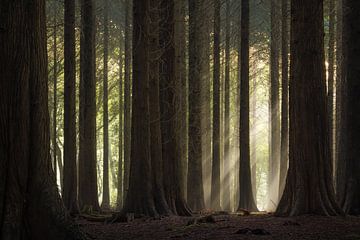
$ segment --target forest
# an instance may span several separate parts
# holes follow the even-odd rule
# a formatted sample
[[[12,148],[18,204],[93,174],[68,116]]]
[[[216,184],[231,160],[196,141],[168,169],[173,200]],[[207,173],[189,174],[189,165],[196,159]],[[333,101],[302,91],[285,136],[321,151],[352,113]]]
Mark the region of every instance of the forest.
[[[0,0],[0,240],[44,240],[199,239],[360,240],[360,98],[360,0],[4,0]]]

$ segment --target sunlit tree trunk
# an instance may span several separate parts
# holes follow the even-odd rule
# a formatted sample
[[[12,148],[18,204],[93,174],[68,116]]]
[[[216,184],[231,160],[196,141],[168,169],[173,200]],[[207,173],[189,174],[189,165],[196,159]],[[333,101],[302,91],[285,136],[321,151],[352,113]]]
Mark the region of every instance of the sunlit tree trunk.
[[[81,28],[80,69],[80,103],[79,110],[80,114],[79,119],[79,185],[79,202],[81,210],[99,210],[97,182],[96,153],[96,97],[95,74],[95,18],[94,14],[95,8],[93,0],[81,0]]]
[[[239,202],[238,209],[246,209],[252,211],[257,211],[257,209],[253,194],[252,188],[251,177],[250,156],[249,115],[249,17],[249,0],[241,0],[241,56],[240,97],[240,134],[239,132],[240,140],[240,166],[239,177],[240,197]]]
[[[50,123],[48,107],[48,88],[46,42],[45,1],[41,0],[22,1],[18,0],[1,0],[0,5],[0,115],[0,231],[0,239],[9,240],[23,240],[28,239],[49,240],[87,239],[78,230],[67,215],[57,188],[52,168],[50,152]]]
[[[336,215],[343,213],[336,203],[332,179],[332,164],[331,160],[329,124],[327,107],[326,84],[324,53],[323,0],[291,0],[291,43],[290,74],[290,113],[290,129],[289,170],[284,193],[277,209],[277,215],[293,216],[305,214]]]
[[[54,31],[53,40],[53,124],[52,128],[53,132],[52,136],[53,156],[53,167],[55,175],[55,182],[57,179],[57,165],[56,167],[57,161],[56,147],[57,145],[57,84],[58,72],[57,74],[58,68],[58,62],[57,41],[57,10],[57,6],[54,6],[54,23],[53,21],[54,26],[53,31]]]

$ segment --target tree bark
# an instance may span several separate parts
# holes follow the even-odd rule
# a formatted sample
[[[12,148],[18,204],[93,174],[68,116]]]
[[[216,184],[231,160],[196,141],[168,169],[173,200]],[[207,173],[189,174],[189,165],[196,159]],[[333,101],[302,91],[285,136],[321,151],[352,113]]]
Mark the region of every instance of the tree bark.
[[[359,14],[360,6],[360,2],[352,0],[345,0],[343,3],[343,52],[344,56],[343,63],[347,70],[343,74],[340,116],[342,125],[340,134],[339,151],[342,155],[338,163],[338,182],[337,191],[340,205],[347,214],[360,215],[360,177],[359,150],[358,146],[359,142],[359,138],[358,133],[360,129],[360,116],[359,112],[360,106],[358,99],[358,94],[360,89],[359,78],[360,66],[359,59],[360,19]]]
[[[154,202],[152,174],[150,139],[151,139],[150,130],[149,95],[150,95],[149,88],[149,25],[148,17],[149,15],[149,0],[141,0],[133,2],[133,66],[133,71],[132,106],[133,106],[132,115],[131,154],[130,165],[129,188],[124,206],[123,213],[128,213],[143,214],[149,216],[154,216],[158,214]]]
[[[238,209],[246,209],[250,211],[257,211],[257,209],[252,190],[251,175],[250,163],[249,124],[249,14],[249,0],[242,0],[241,3],[241,62],[240,97],[240,134],[239,132],[240,140],[240,167],[239,176],[240,197],[239,202]]]
[[[213,136],[212,155],[213,153],[212,162],[212,167],[211,190],[211,210],[221,210],[220,203],[220,46],[221,16],[220,14],[221,4],[220,0],[214,0],[214,59],[213,82],[213,133],[212,138]]]
[[[96,101],[95,66],[95,18],[94,14],[95,8],[93,0],[81,0],[81,28],[80,67],[80,103],[79,110],[80,114],[79,119],[79,138],[79,203],[81,210],[99,210],[97,182],[96,151]]]
[[[45,1],[3,0],[0,5],[0,124],[0,238],[6,240],[18,240],[33,239],[42,240],[53,239],[57,240],[78,239],[87,239],[78,230],[67,215],[60,198],[56,184],[52,167],[50,152],[50,123],[48,107],[48,88],[46,42]]]
[[[325,78],[323,8],[323,0],[291,0],[291,44],[290,77],[290,137],[289,160],[289,170],[284,193],[277,209],[277,215],[293,216],[305,214],[334,215],[343,214],[336,202],[332,181],[332,166],[329,139],[329,127]]]
[[[110,148],[109,141],[109,119],[108,114],[109,116],[108,107],[108,55],[109,41],[108,12],[109,4],[108,0],[104,0],[104,17],[103,22],[104,26],[103,53],[104,54],[103,59],[104,68],[103,69],[103,193],[102,204],[101,206],[103,210],[110,210],[110,203],[109,180],[109,146]]]
[[[282,89],[281,94],[282,98],[281,107],[281,146],[280,169],[280,176],[279,199],[280,199],[283,193],[285,185],[287,172],[288,168],[289,144],[289,121],[288,117],[289,113],[289,70],[288,72],[289,66],[289,29],[289,0],[282,0],[282,37],[281,41],[282,57],[282,76],[281,81]]]
[[[57,165],[56,167],[57,159],[56,149],[57,143],[57,88],[58,62],[57,43],[57,6],[54,6],[54,27],[53,32],[54,30],[53,41],[53,124],[52,128],[53,132],[52,136],[53,156],[53,167],[55,175],[55,182],[57,182]]]
[[[280,130],[279,85],[279,65],[280,33],[281,22],[280,11],[280,5],[279,0],[271,0],[271,27],[270,50],[270,105],[270,152],[269,165],[268,188],[268,194],[269,198],[268,207],[269,210],[274,210],[278,204],[279,186],[279,176],[280,154]]]

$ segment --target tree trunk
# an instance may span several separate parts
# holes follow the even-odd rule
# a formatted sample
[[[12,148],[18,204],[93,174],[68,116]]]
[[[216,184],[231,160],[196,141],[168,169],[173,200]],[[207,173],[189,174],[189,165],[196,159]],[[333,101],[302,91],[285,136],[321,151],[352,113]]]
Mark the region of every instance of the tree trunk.
[[[55,182],[57,182],[57,165],[56,167],[57,159],[56,149],[57,143],[57,138],[56,140],[57,134],[57,74],[58,69],[57,71],[58,64],[57,55],[57,10],[56,12],[57,6],[54,6],[54,23],[53,48],[53,127],[52,141],[53,151],[53,167],[55,175]]]
[[[119,56],[119,131],[118,135],[119,133],[118,139],[119,137],[118,148],[119,153],[118,158],[118,172],[117,179],[118,177],[117,188],[117,208],[118,210],[122,209],[123,205],[123,188],[124,190],[123,183],[124,183],[123,178],[123,159],[124,161],[123,152],[123,132],[124,128],[123,119],[124,115],[123,113],[124,109],[123,92],[123,39],[122,32],[120,29],[120,38],[119,49],[120,47]]]
[[[161,63],[161,76],[162,128],[162,138],[164,166],[164,177],[165,197],[169,207],[173,214],[178,215],[186,216],[190,215],[190,211],[184,199],[182,173],[182,154],[181,152],[182,148],[180,138],[180,132],[181,126],[180,117],[181,97],[180,92],[181,82],[176,82],[179,75],[177,71],[184,70],[180,68],[176,70],[175,65],[176,58],[175,60],[176,53],[174,41],[176,41],[175,36],[174,8],[175,4],[173,0],[168,0],[166,1],[162,1],[161,7],[160,38],[160,46],[162,50]]]
[[[269,165],[268,188],[268,198],[269,196],[268,209],[270,210],[274,210],[278,204],[279,176],[280,154],[280,125],[279,102],[279,60],[280,38],[281,17],[280,16],[280,5],[279,0],[271,0],[271,33],[270,46],[271,50],[270,57],[270,152]]]
[[[78,230],[67,215],[60,198],[56,184],[52,167],[50,152],[50,122],[48,108],[48,89],[46,44],[45,1],[41,0],[32,1],[2,0],[0,4],[0,117],[0,238],[4,240],[19,240],[32,239],[43,240],[52,239],[57,240],[80,239],[87,239]]]
[[[340,147],[339,151],[342,155],[338,163],[338,192],[339,202],[345,213],[359,215],[360,213],[360,178],[359,174],[360,170],[359,157],[360,152],[358,146],[360,141],[358,135],[360,128],[360,113],[359,115],[360,105],[358,99],[358,94],[360,90],[359,78],[360,66],[359,57],[360,45],[360,19],[359,15],[360,7],[360,2],[352,0],[345,0],[343,3],[343,50],[344,56],[343,63],[346,67],[346,71],[344,72],[342,85],[341,107],[340,111],[342,128],[340,134]]]
[[[252,189],[251,176],[250,162],[249,125],[249,0],[242,0],[241,3],[241,62],[240,97],[240,144],[240,167],[239,176],[240,196],[238,208],[241,209],[246,209],[252,211],[257,211],[256,203],[255,202]]]
[[[80,64],[80,103],[79,110],[80,114],[79,119],[79,138],[80,136],[79,145],[79,203],[81,210],[99,210],[97,182],[96,153],[96,101],[95,66],[95,18],[94,14],[95,8],[93,0],[81,0],[81,25],[82,29],[81,33]]]
[[[289,71],[288,73],[289,65],[288,57],[289,53],[289,16],[289,0],[282,0],[282,37],[281,41],[282,57],[282,76],[281,81],[282,89],[281,93],[282,97],[281,108],[281,146],[280,169],[280,176],[279,199],[280,199],[283,193],[285,185],[287,172],[288,168],[289,144],[289,122],[288,118],[289,108]]]
[[[224,92],[225,104],[224,109],[225,113],[224,134],[224,160],[223,169],[224,167],[223,174],[223,191],[222,195],[224,196],[222,206],[225,211],[230,211],[231,207],[230,200],[230,159],[231,161],[230,152],[230,9],[230,0],[226,0],[226,12],[225,35],[225,85],[224,89],[225,93]]]
[[[131,8],[132,0],[125,0],[125,72],[124,95],[124,199],[126,199],[126,195],[128,190],[129,185],[130,163],[131,137],[131,80],[130,76],[131,72],[131,16]]]
[[[195,211],[203,210],[205,207],[204,199],[203,178],[202,162],[203,156],[202,152],[203,148],[202,135],[202,95],[204,79],[206,68],[202,58],[205,54],[206,50],[203,40],[208,37],[206,27],[202,24],[204,15],[205,15],[203,7],[205,4],[205,0],[189,0],[189,126],[188,159],[188,171],[187,194],[188,203],[191,209]]]
[[[110,204],[109,181],[109,132],[108,101],[108,55],[109,41],[108,12],[109,4],[108,0],[104,0],[104,23],[103,21],[104,26],[103,55],[104,53],[103,60],[104,67],[103,70],[103,193],[102,204],[101,206],[103,210],[110,210]]]
[[[220,14],[221,4],[220,0],[214,0],[214,59],[213,82],[213,140],[212,151],[213,155],[212,162],[212,167],[211,190],[211,210],[221,210],[220,203],[220,46],[221,16]]]
[[[149,91],[149,35],[149,24],[148,20],[145,16],[149,16],[149,0],[139,0],[133,2],[133,46],[137,46],[133,48],[133,74],[132,103],[133,109],[132,113],[131,156],[130,165],[129,188],[124,206],[123,213],[128,213],[143,214],[149,216],[155,216],[157,213],[154,202],[151,159],[150,142],[151,137],[150,134]]]
[[[149,49],[150,53],[149,57],[150,71],[150,94],[149,98],[150,108],[150,130],[151,136],[150,140],[152,169],[153,177],[153,189],[155,205],[158,213],[162,215],[170,215],[170,210],[165,197],[164,191],[163,160],[162,147],[160,101],[160,82],[159,78],[160,64],[161,60],[158,59],[162,56],[159,54],[162,49],[160,49],[159,31],[165,27],[161,21],[163,20],[160,16],[160,10],[166,11],[161,6],[162,0],[150,0],[150,20]],[[161,34],[162,38],[164,34],[170,35],[167,31],[163,31]],[[165,49],[168,42],[165,43]],[[167,21],[170,19],[164,19]],[[169,175],[169,172],[165,173]]]
[[[70,213],[78,213],[79,209],[78,205],[77,190],[78,183],[76,153],[77,155],[76,140],[76,71],[75,28],[75,1],[71,0],[65,0],[64,4],[65,10],[64,23],[65,21],[64,30],[64,105],[64,171],[64,176],[62,196],[65,206]]]
[[[324,49],[323,6],[323,0],[293,0],[291,4],[291,40],[290,81],[290,131],[289,170],[284,193],[277,209],[277,215],[293,216],[305,214],[336,215],[343,213],[336,203],[332,180],[332,166],[329,139],[329,126],[326,96]]]

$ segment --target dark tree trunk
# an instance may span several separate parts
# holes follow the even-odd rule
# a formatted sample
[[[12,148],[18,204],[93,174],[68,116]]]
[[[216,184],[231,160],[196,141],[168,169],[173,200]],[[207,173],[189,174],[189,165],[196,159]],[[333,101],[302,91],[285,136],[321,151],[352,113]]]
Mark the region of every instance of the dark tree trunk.
[[[224,125],[224,158],[223,169],[224,167],[223,174],[223,191],[222,189],[223,201],[222,206],[225,211],[230,211],[231,207],[230,200],[230,159],[231,161],[230,152],[230,9],[230,0],[226,0],[226,12],[225,35],[225,81],[224,92],[225,103],[224,110],[225,114]]]
[[[160,64],[159,58],[161,57],[160,53],[159,30],[161,24],[161,29],[165,28],[160,17],[160,9],[164,10],[161,6],[162,0],[150,0],[150,20],[149,49],[150,53],[149,58],[150,69],[149,84],[150,94],[149,98],[150,124],[150,130],[151,136],[150,140],[153,186],[153,190],[155,205],[158,213],[162,215],[168,215],[170,212],[167,202],[165,198],[164,188],[162,142],[160,103],[160,83],[159,78]],[[168,31],[164,31],[160,33],[163,37],[164,34],[169,35]],[[165,42],[165,47],[169,43]],[[165,21],[169,21],[169,19],[165,19]],[[166,10],[166,17],[168,13]],[[165,173],[169,175],[169,172]]]
[[[271,0],[271,20],[270,59],[270,130],[270,148],[269,165],[268,188],[268,198],[269,196],[268,208],[274,210],[278,202],[279,178],[280,152],[280,129],[279,94],[279,60],[280,38],[281,17],[280,16],[280,5],[279,0]]]
[[[81,210],[99,210],[97,182],[96,151],[96,97],[95,74],[95,18],[94,14],[95,8],[93,0],[81,0],[81,32],[80,67],[80,103],[79,110],[80,114],[79,119],[79,138],[80,136],[79,145],[79,203]]]
[[[330,140],[331,156],[334,165],[334,145],[335,147],[334,140],[334,83],[335,61],[335,26],[336,22],[335,16],[336,8],[335,4],[335,0],[329,0],[329,31],[328,54],[328,80],[327,78],[328,88],[327,94],[328,100],[328,112],[329,124]]]
[[[187,75],[186,56],[187,46],[186,23],[186,12],[187,0],[174,1],[174,16],[175,20],[174,33],[175,57],[175,69],[177,89],[180,99],[180,110],[178,119],[180,126],[179,132],[181,138],[179,138],[181,150],[180,149],[181,157],[181,163],[180,167],[182,176],[181,175],[182,186],[181,186],[184,197],[186,196],[187,178],[187,153],[188,145],[187,147],[188,136],[187,132],[188,128],[187,121],[188,108],[187,81]]]
[[[358,145],[360,141],[358,134],[360,130],[360,113],[359,115],[360,106],[358,96],[360,89],[360,58],[359,54],[360,48],[360,18],[359,14],[360,8],[360,2],[353,0],[345,0],[343,4],[343,50],[344,56],[343,63],[346,67],[343,77],[343,89],[341,99],[341,124],[342,126],[340,134],[340,152],[342,155],[338,163],[338,192],[339,202],[345,213],[359,215],[360,213],[360,168],[359,157],[360,153]]]
[[[125,72],[124,95],[124,192],[123,196],[125,200],[129,185],[130,163],[131,137],[131,77],[130,79],[131,73],[131,14],[131,8],[132,0],[125,0]]]
[[[162,121],[162,141],[164,165],[164,177],[165,197],[169,207],[173,214],[178,215],[186,216],[190,215],[190,211],[184,199],[182,172],[182,159],[180,135],[180,112],[179,110],[181,105],[179,87],[182,84],[176,83],[178,73],[176,73],[175,62],[175,49],[174,38],[175,34],[174,9],[174,0],[168,0],[166,1],[162,1],[161,7],[160,38],[160,46],[163,51],[161,58],[161,79]]]
[[[211,209],[216,210],[221,210],[220,203],[220,45],[221,17],[220,13],[221,5],[221,0],[214,0],[214,59],[213,82],[213,135],[212,164],[211,192]]]
[[[0,5],[0,124],[0,238],[4,240],[23,240],[30,239],[45,240],[52,239],[56,240],[85,239],[78,231],[67,215],[59,195],[52,168],[50,152],[50,123],[48,107],[48,90],[46,45],[45,2],[40,0],[35,1],[3,0]]]
[[[133,75],[132,104],[133,108],[132,113],[131,156],[130,165],[129,188],[124,206],[123,213],[128,213],[143,214],[149,216],[155,216],[157,213],[154,202],[151,159],[150,142],[150,124],[149,101],[149,51],[148,47],[149,43],[149,24],[148,20],[145,16],[149,16],[149,0],[139,0],[133,2],[133,66]]]
[[[284,193],[277,209],[278,215],[292,216],[306,214],[337,215],[343,213],[336,203],[332,180],[332,166],[329,139],[329,125],[327,107],[325,76],[323,12],[323,0],[291,0],[291,40],[290,81],[290,134],[289,167]]]
[[[109,4],[108,0],[104,0],[104,17],[103,22],[104,26],[103,55],[104,53],[103,60],[104,65],[103,72],[103,193],[102,204],[101,206],[103,210],[109,210],[110,206],[109,180],[109,130],[108,95],[108,55],[109,41],[108,12]]]
[[[202,151],[203,147],[202,136],[202,88],[204,80],[203,77],[206,70],[202,58],[205,54],[206,50],[203,40],[208,37],[205,26],[202,23],[202,19],[204,15],[203,8],[206,0],[189,0],[189,128],[188,132],[189,136],[188,145],[188,171],[187,194],[188,203],[191,209],[195,211],[203,210],[205,208],[203,182],[202,157]]]
[[[120,38],[119,49],[120,47],[119,56],[119,132],[118,141],[119,139],[118,146],[118,160],[117,191],[117,208],[118,210],[122,209],[123,203],[123,169],[123,159],[124,161],[123,154],[123,135],[124,129],[123,118],[124,114],[123,113],[124,109],[123,92],[123,39],[122,32],[120,29]]]
[[[288,61],[289,55],[289,17],[289,0],[282,0],[282,37],[281,41],[282,57],[282,79],[281,77],[282,85],[282,89],[281,93],[282,97],[281,108],[281,146],[280,169],[280,175],[279,200],[283,193],[285,185],[287,172],[288,168],[289,144],[289,122],[288,118],[289,108],[289,71],[288,73],[289,65]]]
[[[64,4],[65,10],[64,23],[65,21],[64,34],[65,38],[64,39],[64,176],[62,196],[65,206],[70,213],[78,213],[79,209],[78,205],[77,190],[78,183],[76,155],[77,151],[76,144],[76,71],[75,28],[75,0],[65,0]]]
[[[249,127],[249,0],[241,0],[241,53],[240,100],[240,160],[239,183],[240,190],[239,209],[246,209],[252,211],[257,211],[256,203],[255,202],[252,189],[251,176],[250,160]]]

